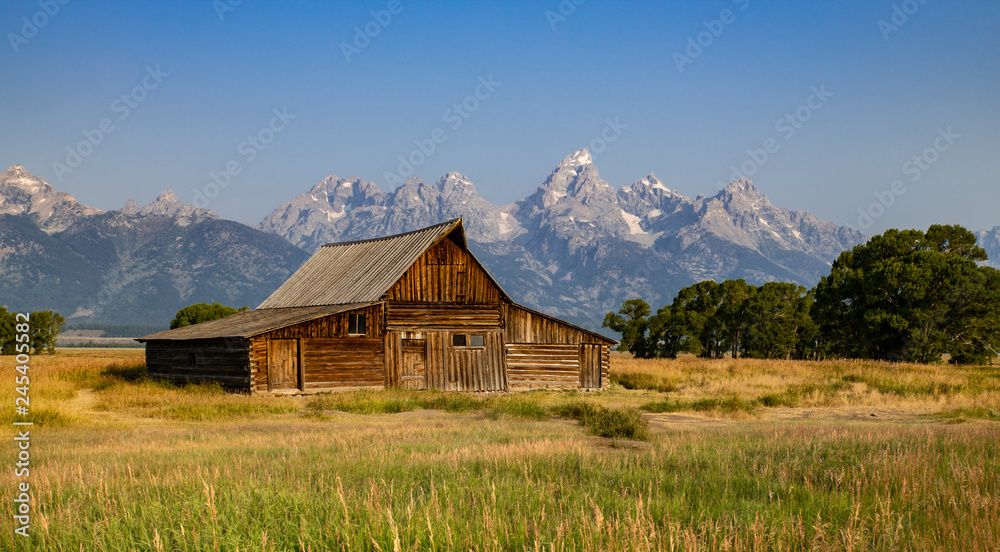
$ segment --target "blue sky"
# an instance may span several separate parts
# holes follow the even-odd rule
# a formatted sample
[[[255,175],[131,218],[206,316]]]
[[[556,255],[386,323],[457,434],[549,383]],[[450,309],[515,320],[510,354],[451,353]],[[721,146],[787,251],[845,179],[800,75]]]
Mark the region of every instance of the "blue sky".
[[[1000,169],[1000,3],[990,0],[760,2],[756,0],[711,0],[696,2],[547,1],[535,2],[436,2],[415,0],[360,2],[265,2],[258,0],[191,0],[157,3],[5,0],[1,5],[0,165],[20,164],[88,205],[113,210],[131,198],[144,205],[168,187],[189,204],[229,167],[228,185],[206,203],[223,216],[255,225],[271,210],[330,174],[363,177],[390,191],[401,155],[417,160],[413,175],[431,183],[452,169],[468,175],[485,199],[502,206],[530,194],[566,154],[595,144],[594,160],[603,178],[618,188],[652,173],[687,196],[712,195],[733,175],[732,166],[748,174],[773,203],[876,233],[888,227],[925,227],[934,223],[958,223],[977,230],[999,225]]]

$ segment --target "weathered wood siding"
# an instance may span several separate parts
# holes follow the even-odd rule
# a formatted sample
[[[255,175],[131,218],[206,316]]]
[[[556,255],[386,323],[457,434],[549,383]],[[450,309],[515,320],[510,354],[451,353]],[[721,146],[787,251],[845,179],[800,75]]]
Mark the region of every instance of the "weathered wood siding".
[[[580,346],[571,344],[515,343],[508,343],[506,347],[507,367],[510,391],[543,388],[580,388]]]
[[[440,242],[427,250],[388,291],[385,297],[388,301],[409,302],[438,302],[496,304],[500,302],[502,294],[483,268],[459,246],[450,239],[444,239]]]
[[[593,389],[609,387],[608,371],[611,341],[581,330],[554,318],[538,314],[513,304],[505,304],[503,310],[506,343],[508,374],[511,390],[539,388],[578,388]],[[592,363],[600,362],[599,374]]]
[[[477,330],[463,330],[463,332],[484,335],[484,347],[456,347],[452,345],[452,337],[455,332],[443,331],[389,331],[386,336],[386,387],[403,387],[402,375],[406,369],[404,341],[413,342],[421,341],[425,343],[426,357],[423,362],[427,388],[454,391],[502,391],[507,389],[503,348],[503,333],[496,329],[491,331]]]
[[[248,339],[214,339],[212,340],[158,341],[150,341],[146,343],[146,368],[148,377],[155,379],[164,379],[183,383],[195,381],[216,381],[227,387],[248,391],[251,387],[251,368]]]
[[[366,330],[365,337],[376,339],[382,339],[383,323],[383,314],[381,305],[373,305],[363,309],[335,314],[304,323],[283,328],[257,336],[257,338],[273,339],[292,338],[323,338],[348,337],[349,314],[364,313],[366,316]]]
[[[381,339],[353,338],[305,338],[301,340],[302,344],[306,391],[319,391],[327,389],[354,388],[379,388],[383,386],[384,372],[383,343]]]
[[[388,331],[420,331],[427,330],[460,331],[499,331],[501,326],[501,310],[499,304],[409,303],[390,302],[386,306],[386,327]]]
[[[556,344],[604,343],[608,341],[573,327],[557,319],[537,314],[512,304],[507,304],[505,307],[506,339],[508,343],[547,343]]]
[[[268,367],[268,343],[273,340],[297,339],[303,373],[304,387],[299,391],[310,392],[338,389],[361,388],[381,388],[384,383],[384,372],[385,368],[383,342],[384,317],[382,305],[375,305],[362,309],[333,315],[259,335],[250,340],[252,381],[254,392],[269,392]],[[348,336],[349,314],[365,313],[366,336]]]

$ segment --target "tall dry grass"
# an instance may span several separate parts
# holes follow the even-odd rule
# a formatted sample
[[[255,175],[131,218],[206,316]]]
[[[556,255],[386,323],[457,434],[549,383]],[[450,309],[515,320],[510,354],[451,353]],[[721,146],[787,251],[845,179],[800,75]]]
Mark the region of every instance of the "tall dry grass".
[[[25,543],[0,530],[0,550],[264,550],[1000,550],[1000,424],[987,414],[997,406],[997,376],[993,369],[847,362],[711,361],[637,361],[615,357],[611,368],[617,379],[629,373],[659,390],[615,388],[603,393],[535,392],[506,398],[386,391],[296,399],[259,398],[228,394],[215,386],[174,387],[143,380],[139,355],[88,352],[37,358],[31,392],[62,421],[34,427],[32,446],[33,537]],[[919,412],[987,412],[961,425],[924,417],[907,423],[777,422],[745,416],[740,421],[690,430],[657,425],[648,444],[594,438],[577,424],[536,414],[574,408],[582,414],[670,400],[684,407],[735,397],[759,410],[781,406],[889,405]],[[11,521],[12,470],[1,470],[0,518]],[[13,465],[13,449],[5,446],[0,462]],[[0,378],[13,378],[12,364],[1,364]],[[0,401],[12,397],[12,384],[3,384]]]
[[[612,360],[612,380],[634,389],[645,390],[646,394],[633,393],[633,402],[649,398],[670,400],[681,409],[694,409],[714,401],[721,405],[725,400],[742,405],[738,410],[774,407],[821,407],[866,406],[888,407],[924,414],[964,412],[974,416],[991,417],[991,411],[1000,415],[1000,367],[974,366],[926,365],[853,360],[825,361],[802,361],[739,359],[710,360],[690,357],[677,359],[640,359],[618,356]]]
[[[468,414],[405,413],[393,415],[337,415],[335,421],[261,419],[253,423],[188,424],[183,427],[138,427],[125,431],[54,428],[40,435],[34,479],[35,526],[30,549],[51,551],[102,550],[626,550],[995,550],[1000,544],[999,426],[986,423],[918,426],[759,424],[665,435],[647,449],[614,449],[583,435],[574,425],[528,420],[487,420]],[[4,501],[0,514],[9,520],[10,501]],[[8,531],[0,545],[12,549]],[[10,475],[5,472],[0,481],[9,489]]]

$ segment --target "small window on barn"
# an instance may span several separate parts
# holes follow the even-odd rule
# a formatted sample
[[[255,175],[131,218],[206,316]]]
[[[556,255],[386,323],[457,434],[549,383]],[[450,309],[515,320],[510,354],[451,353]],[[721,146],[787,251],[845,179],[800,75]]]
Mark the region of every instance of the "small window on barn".
[[[348,335],[365,335],[366,331],[366,315],[362,313],[360,314],[349,314]]]
[[[485,347],[484,339],[484,335],[474,335],[456,334],[452,336],[452,343],[453,347]]]
[[[191,366],[195,366],[197,363],[197,358],[196,353],[189,353],[188,356],[188,364]]]

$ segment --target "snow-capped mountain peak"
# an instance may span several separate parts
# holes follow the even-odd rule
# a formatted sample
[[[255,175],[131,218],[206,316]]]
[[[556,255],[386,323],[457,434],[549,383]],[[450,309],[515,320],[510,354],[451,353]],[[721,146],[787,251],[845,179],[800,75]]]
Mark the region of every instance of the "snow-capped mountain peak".
[[[57,191],[46,181],[30,173],[20,165],[13,165],[0,174],[0,214],[26,215],[41,229],[50,234],[64,230],[82,218],[100,213],[100,210],[82,205],[72,196],[65,192]]]

